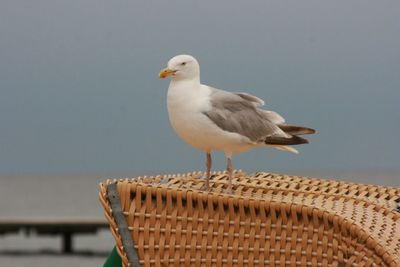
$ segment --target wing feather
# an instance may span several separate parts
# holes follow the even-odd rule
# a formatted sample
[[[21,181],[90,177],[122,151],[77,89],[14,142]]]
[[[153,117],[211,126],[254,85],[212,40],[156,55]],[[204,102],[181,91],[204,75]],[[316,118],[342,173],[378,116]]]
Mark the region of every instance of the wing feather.
[[[291,135],[299,135],[314,134],[316,131],[314,129],[306,127],[294,125],[286,124],[277,124],[277,126],[285,132]]]
[[[211,109],[204,112],[204,114],[218,126],[225,131],[234,132],[245,136],[254,142],[263,142],[266,137],[273,136],[284,138],[289,138],[290,136],[286,134],[276,125],[265,116],[264,111],[258,109],[256,104],[260,105],[262,100],[256,97],[246,94],[241,93],[239,94],[232,93],[213,88],[210,96],[211,104]]]
[[[257,107],[263,106],[265,104],[264,100],[261,99],[257,97],[247,93],[241,92],[237,93],[233,93],[239,96],[245,100],[253,103]]]

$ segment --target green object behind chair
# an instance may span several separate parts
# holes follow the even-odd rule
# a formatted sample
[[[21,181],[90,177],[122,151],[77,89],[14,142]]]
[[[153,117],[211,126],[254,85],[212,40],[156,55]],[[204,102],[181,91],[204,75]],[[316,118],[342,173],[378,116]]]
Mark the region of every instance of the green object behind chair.
[[[120,267],[122,266],[122,262],[120,257],[117,252],[115,246],[112,251],[106,261],[103,267]]]

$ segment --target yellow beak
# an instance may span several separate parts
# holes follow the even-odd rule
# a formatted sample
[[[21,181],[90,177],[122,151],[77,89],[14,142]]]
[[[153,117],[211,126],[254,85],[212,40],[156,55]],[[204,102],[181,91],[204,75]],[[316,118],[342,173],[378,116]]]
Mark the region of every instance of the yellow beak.
[[[166,68],[162,69],[159,73],[159,78],[165,78],[169,76],[174,74],[176,71]]]

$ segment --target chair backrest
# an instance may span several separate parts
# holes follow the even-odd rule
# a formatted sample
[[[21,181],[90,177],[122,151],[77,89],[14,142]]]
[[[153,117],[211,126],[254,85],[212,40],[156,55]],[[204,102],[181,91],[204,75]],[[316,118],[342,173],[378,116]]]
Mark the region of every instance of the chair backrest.
[[[305,266],[400,266],[400,214],[395,210],[400,201],[400,188],[366,185],[336,181],[261,172],[250,175],[237,170],[234,174],[233,185],[233,194],[227,193],[227,178],[224,172],[214,173],[211,184],[212,192],[205,192],[200,190],[203,184],[200,172],[177,175],[142,177],[134,179],[108,180],[100,185],[100,198],[120,255],[124,266]],[[114,185],[118,196],[120,215],[116,212],[118,208],[112,207],[109,197],[110,185]],[[116,217],[121,216],[126,222],[126,227],[118,225]],[[131,246],[125,244],[127,236],[133,242]],[[133,249],[138,259],[131,258]]]

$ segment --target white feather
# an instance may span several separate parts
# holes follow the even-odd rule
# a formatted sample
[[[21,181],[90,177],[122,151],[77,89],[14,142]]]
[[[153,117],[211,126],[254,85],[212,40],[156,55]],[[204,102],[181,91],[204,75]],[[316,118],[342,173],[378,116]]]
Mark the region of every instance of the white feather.
[[[270,145],[268,145],[282,151],[290,152],[295,154],[299,154],[299,151],[292,147],[288,146],[271,145]]]

